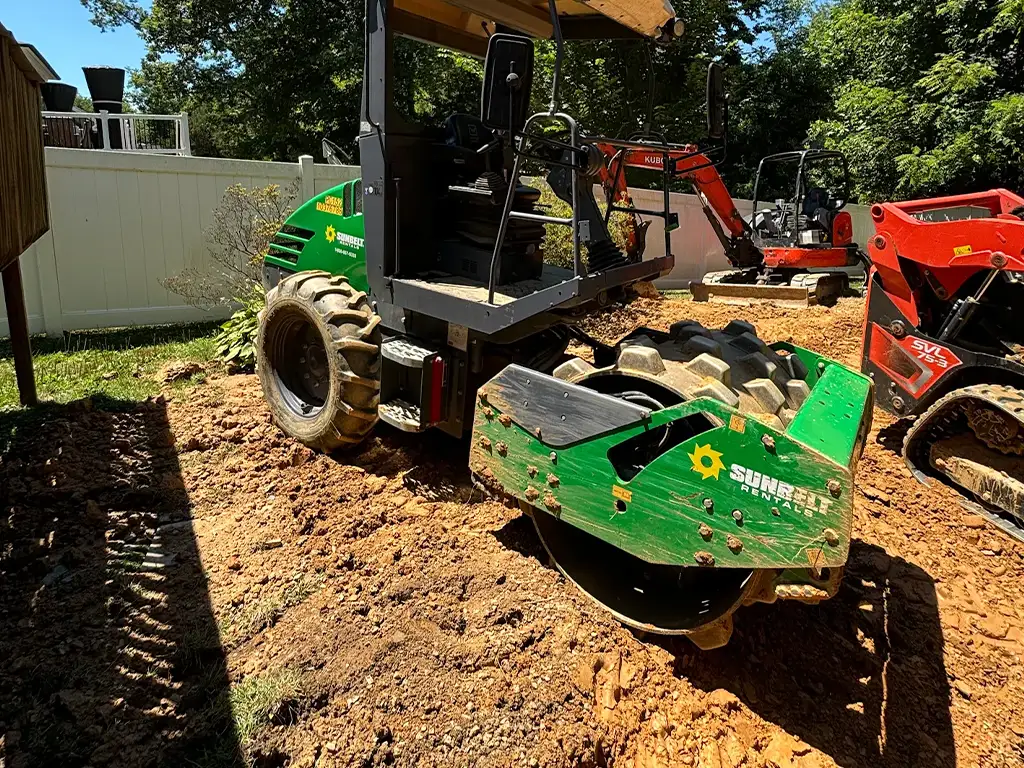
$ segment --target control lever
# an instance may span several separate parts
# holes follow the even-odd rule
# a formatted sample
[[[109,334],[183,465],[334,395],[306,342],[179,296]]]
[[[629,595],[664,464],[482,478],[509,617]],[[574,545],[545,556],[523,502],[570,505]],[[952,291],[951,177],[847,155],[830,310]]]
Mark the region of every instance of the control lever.
[[[476,150],[476,153],[480,155],[484,155],[501,146],[502,142],[501,137],[496,135],[492,140]]]
[[[322,138],[322,151],[325,158],[330,165],[342,165],[346,163],[352,164],[352,156],[335,143],[327,138]]]

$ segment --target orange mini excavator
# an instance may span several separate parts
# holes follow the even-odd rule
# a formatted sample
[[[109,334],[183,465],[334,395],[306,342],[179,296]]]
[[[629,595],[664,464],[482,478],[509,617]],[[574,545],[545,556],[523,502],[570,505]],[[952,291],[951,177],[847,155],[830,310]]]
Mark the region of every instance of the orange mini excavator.
[[[842,153],[818,149],[782,153],[766,157],[760,162],[754,189],[754,215],[742,216],[711,159],[694,144],[668,150],[637,147],[623,148],[595,142],[607,160],[600,177],[607,201],[606,220],[616,211],[627,213],[627,254],[633,261],[641,258],[645,232],[649,222],[641,218],[647,212],[633,205],[626,182],[627,167],[660,171],[668,165],[674,178],[688,179],[733,269],[706,274],[701,282],[690,283],[694,300],[744,303],[761,299],[789,305],[833,304],[850,286],[846,268],[868,264],[853,238],[852,217],[844,209],[849,190],[847,160]],[[779,169],[796,168],[792,198],[775,198],[774,206],[758,210],[758,196]],[[823,178],[838,179],[842,189],[838,199],[816,181]],[[677,217],[665,222],[669,230],[678,226]]]

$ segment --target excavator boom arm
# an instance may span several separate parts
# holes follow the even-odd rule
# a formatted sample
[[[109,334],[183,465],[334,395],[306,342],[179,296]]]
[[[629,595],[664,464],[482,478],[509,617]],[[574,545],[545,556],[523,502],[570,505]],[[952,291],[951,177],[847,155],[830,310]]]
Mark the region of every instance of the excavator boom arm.
[[[728,254],[734,250],[734,241],[749,236],[749,229],[713,163],[694,145],[668,150],[653,147],[649,149],[628,148],[622,149],[603,143],[597,143],[597,147],[607,159],[607,163],[601,168],[599,176],[607,203],[630,209],[634,208],[627,184],[625,168],[635,168],[660,171],[669,163],[672,176],[686,179],[691,182],[711,223]],[[642,256],[644,244],[642,234],[647,230],[636,211],[627,211],[626,238],[627,254],[632,260]]]

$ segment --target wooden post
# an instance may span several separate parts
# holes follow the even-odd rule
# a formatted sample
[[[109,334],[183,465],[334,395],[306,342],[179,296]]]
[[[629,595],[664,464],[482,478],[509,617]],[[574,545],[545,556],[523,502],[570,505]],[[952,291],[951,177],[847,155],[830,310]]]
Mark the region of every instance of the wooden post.
[[[19,259],[14,259],[1,273],[17,382],[21,403],[26,406],[35,406],[38,401],[33,367],[27,314]]]

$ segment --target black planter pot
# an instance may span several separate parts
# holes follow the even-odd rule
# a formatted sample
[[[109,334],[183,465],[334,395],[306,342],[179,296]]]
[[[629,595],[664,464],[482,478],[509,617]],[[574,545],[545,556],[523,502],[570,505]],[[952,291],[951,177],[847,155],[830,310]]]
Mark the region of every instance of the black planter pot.
[[[77,93],[77,89],[75,86],[59,82],[46,82],[41,87],[41,91],[45,107],[49,111],[68,112],[72,111]]]
[[[114,67],[97,66],[95,67],[83,67],[83,71],[93,104],[95,112],[106,111],[111,114],[122,114],[126,70]],[[122,143],[120,121],[108,121],[108,130],[110,142],[110,149],[122,149]],[[102,145],[102,130],[99,130],[98,144]]]
[[[83,71],[90,94],[94,104],[98,101],[119,103],[123,101],[126,71],[120,68],[100,66],[83,67]]]

